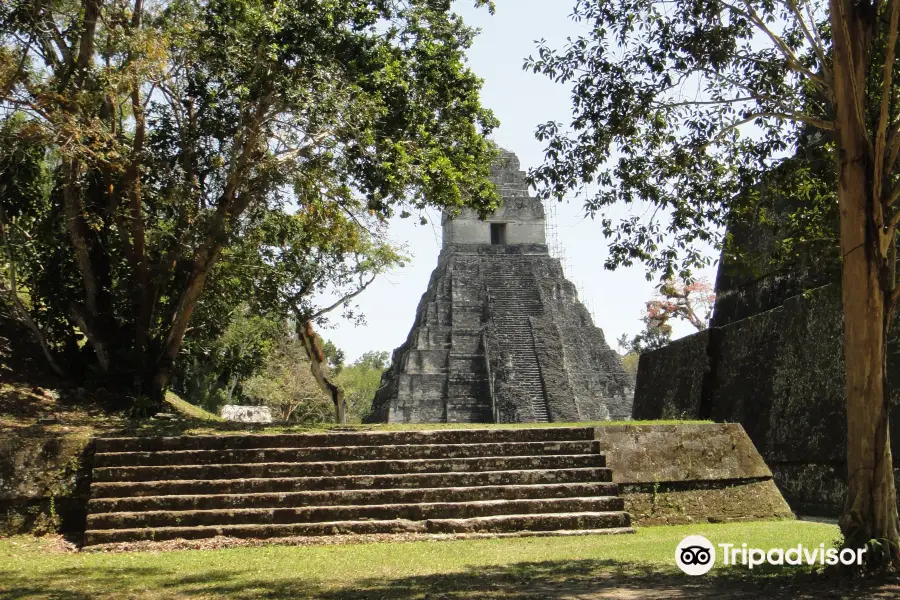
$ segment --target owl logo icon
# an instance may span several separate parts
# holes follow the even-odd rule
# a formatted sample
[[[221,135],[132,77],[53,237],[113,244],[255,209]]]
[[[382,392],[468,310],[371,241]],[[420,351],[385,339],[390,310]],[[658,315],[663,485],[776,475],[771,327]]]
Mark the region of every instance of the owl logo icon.
[[[706,574],[715,565],[715,549],[712,543],[704,537],[699,535],[692,535],[684,538],[678,545],[675,552],[675,559],[678,566],[684,573],[694,576]]]

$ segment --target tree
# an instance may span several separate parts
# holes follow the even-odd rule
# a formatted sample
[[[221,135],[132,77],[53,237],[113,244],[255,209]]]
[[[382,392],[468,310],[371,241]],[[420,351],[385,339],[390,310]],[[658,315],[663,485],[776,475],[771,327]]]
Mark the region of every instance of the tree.
[[[563,196],[568,190],[596,184],[598,192],[586,200],[586,211],[592,215],[616,202],[647,203],[656,210],[640,211],[616,223],[603,214],[603,231],[611,240],[608,268],[642,261],[665,278],[689,276],[691,269],[708,261],[697,244],[714,242],[732,203],[796,148],[829,147],[836,165],[836,190],[839,208],[848,437],[848,497],[841,524],[846,546],[858,548],[872,540],[885,551],[878,554],[900,567],[900,537],[889,433],[885,351],[886,333],[900,296],[895,277],[897,228],[900,222],[897,157],[900,152],[900,107],[894,75],[900,6],[899,0],[785,0],[776,3],[757,0],[577,0],[573,16],[590,31],[557,51],[540,42],[537,58],[526,58],[525,67],[572,85],[574,114],[569,131],[556,122],[540,126],[536,136],[546,142],[546,162],[529,174],[543,198]]]
[[[278,419],[289,422],[308,423],[321,423],[331,420],[331,400],[321,389],[311,373],[308,359],[305,350],[299,340],[290,335],[279,339],[271,353],[267,356],[260,372],[246,381],[244,385],[244,392],[253,402],[272,408]]]
[[[11,0],[0,5],[0,118],[4,129],[0,157],[19,156],[29,167],[3,172],[0,206],[7,253],[3,266],[14,265],[19,276],[8,294],[29,296],[22,305],[49,355],[68,373],[161,401],[186,338],[203,326],[223,328],[235,297],[313,321],[328,312],[312,301],[325,287],[343,288],[342,302],[398,259],[372,229],[402,206],[406,212],[432,205],[454,210],[467,206],[484,213],[495,207],[498,197],[488,178],[494,149],[485,137],[497,122],[479,103],[480,82],[464,64],[463,54],[475,35],[444,2],[413,0],[401,3],[360,0],[285,3],[274,0],[133,0]]]
[[[390,359],[388,352],[380,351],[371,351],[365,353],[350,365],[345,366],[337,376],[337,383],[343,391],[348,406],[347,411],[356,422],[361,422],[368,415],[376,392],[380,388],[382,374],[389,365]]]
[[[629,340],[626,334],[619,338],[618,345],[628,353],[640,353],[660,348],[668,344],[671,339],[672,327],[669,322],[673,319],[687,321],[699,332],[708,327],[715,301],[715,296],[712,285],[704,277],[689,283],[683,280],[677,281],[669,279],[660,284],[654,297],[646,303],[645,312],[641,319],[644,324],[644,330]]]
[[[243,383],[261,371],[268,357],[289,334],[286,323],[277,319],[251,314],[248,305],[239,305],[233,312],[224,331],[217,337],[193,336],[190,344],[180,353],[173,380],[173,385],[187,401],[199,405],[217,414],[222,404],[241,404]]]
[[[698,331],[705,330],[708,326],[715,303],[715,294],[709,281],[704,278],[700,278],[689,282],[684,281],[666,280],[658,287],[658,296],[647,302],[647,318],[655,323],[662,324],[674,319],[686,321]]]
[[[627,334],[623,334],[617,341],[618,346],[627,355],[637,355],[664,347],[671,341],[672,327],[668,322],[664,321],[660,322],[652,318],[649,314],[645,313],[641,318],[644,328],[641,332],[629,339]]]

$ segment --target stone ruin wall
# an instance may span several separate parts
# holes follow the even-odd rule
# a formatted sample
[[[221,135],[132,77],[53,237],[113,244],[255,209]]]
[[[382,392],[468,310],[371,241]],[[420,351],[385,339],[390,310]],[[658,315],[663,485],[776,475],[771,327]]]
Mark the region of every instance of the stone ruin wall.
[[[811,514],[837,515],[841,512],[846,489],[846,432],[839,264],[836,249],[826,241],[797,248],[795,253],[787,256],[777,250],[779,241],[792,235],[787,225],[798,205],[791,199],[762,192],[745,217],[732,217],[728,225],[728,246],[723,250],[716,280],[716,301],[710,329],[675,341],[659,350],[640,356],[633,413],[635,419],[705,419],[742,424],[773,471],[775,479],[794,511]],[[900,387],[900,330],[896,329],[889,346],[891,378],[892,417],[898,422]],[[892,432],[894,453],[900,450],[898,427]],[[836,213],[829,223],[836,228]]]
[[[675,341],[664,348],[640,356],[633,412],[634,419],[709,419],[719,422],[741,423],[773,472],[777,484],[794,510],[806,514],[839,515],[846,492],[846,422],[840,290],[837,285],[829,285],[789,298],[773,309]],[[889,390],[892,422],[900,424],[900,326],[895,325],[888,347]],[[891,429],[893,455],[900,453],[900,426]],[[894,473],[900,481],[900,467]]]

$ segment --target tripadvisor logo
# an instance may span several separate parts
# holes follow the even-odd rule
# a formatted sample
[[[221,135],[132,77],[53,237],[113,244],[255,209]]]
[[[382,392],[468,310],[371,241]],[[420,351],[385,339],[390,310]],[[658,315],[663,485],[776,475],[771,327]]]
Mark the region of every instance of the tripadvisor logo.
[[[777,565],[835,565],[839,563],[845,565],[862,565],[866,548],[854,549],[846,548],[839,550],[835,548],[826,549],[824,544],[809,549],[801,544],[787,549],[781,548],[772,548],[767,551],[759,548],[748,548],[746,543],[739,546],[721,542],[718,546],[722,552],[722,564],[726,566],[742,565],[750,569],[764,564]],[[686,537],[678,544],[675,554],[676,565],[687,575],[703,575],[711,570],[716,560],[716,548],[705,536],[692,535]]]

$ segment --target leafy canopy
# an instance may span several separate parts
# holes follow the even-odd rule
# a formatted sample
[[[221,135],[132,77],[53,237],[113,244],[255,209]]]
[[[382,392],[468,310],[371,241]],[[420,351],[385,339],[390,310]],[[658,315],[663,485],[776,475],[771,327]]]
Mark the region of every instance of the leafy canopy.
[[[689,278],[693,269],[709,263],[703,248],[719,243],[729,210],[754,190],[763,175],[802,145],[813,148],[827,143],[820,131],[833,129],[828,112],[826,79],[831,77],[820,31],[827,33],[823,4],[819,1],[770,3],[753,0],[578,0],[571,17],[589,31],[556,51],[541,40],[536,56],[526,58],[525,68],[571,85],[573,116],[569,126],[549,121],[538,128],[536,136],[546,144],[545,163],[528,174],[542,198],[561,198],[573,189],[585,193],[585,210],[591,217],[599,212],[604,233],[611,241],[607,269],[642,262],[662,279]],[[617,203],[631,208],[629,215],[616,221],[607,215],[608,208]]]
[[[12,251],[3,260],[18,266],[17,292],[29,297],[24,309],[36,323],[35,331],[69,372],[158,393],[166,386],[183,346],[217,338],[230,320],[226,317],[243,302],[256,314],[318,319],[361,291],[373,277],[404,259],[384,238],[384,223],[397,209],[409,216],[429,205],[455,210],[465,206],[487,213],[499,199],[488,177],[495,150],[485,137],[498,122],[479,102],[480,81],[465,65],[464,54],[475,34],[450,8],[449,0],[314,0],[48,0],[38,3],[13,0],[0,5],[0,204]],[[337,304],[322,305],[324,296],[338,297]]]

